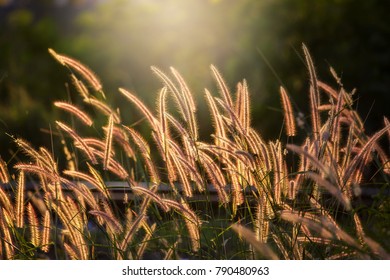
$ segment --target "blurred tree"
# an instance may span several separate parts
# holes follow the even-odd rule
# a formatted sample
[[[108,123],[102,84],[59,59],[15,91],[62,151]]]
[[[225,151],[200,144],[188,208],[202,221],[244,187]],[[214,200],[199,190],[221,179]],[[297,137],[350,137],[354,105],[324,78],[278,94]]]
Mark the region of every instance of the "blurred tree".
[[[204,101],[204,86],[218,94],[209,70],[209,65],[214,64],[221,70],[234,93],[236,83],[245,77],[248,81],[253,103],[253,122],[266,138],[278,137],[282,121],[278,90],[280,84],[284,84],[293,97],[297,110],[307,111],[307,98],[308,76],[302,57],[301,45],[304,41],[313,55],[320,79],[334,83],[328,70],[331,65],[340,75],[347,89],[357,88],[358,106],[363,115],[368,115],[368,125],[373,130],[382,125],[382,114],[388,114],[389,94],[390,24],[387,12],[390,3],[378,0],[366,1],[338,0],[258,0],[214,0],[162,1],[152,0],[68,1],[5,1],[4,8],[0,8],[0,80],[0,140],[3,146],[8,141],[3,132],[19,133],[34,142],[42,142],[45,136],[36,133],[41,128],[47,128],[54,115],[51,104],[54,99],[68,99],[64,83],[68,81],[67,72],[56,64],[47,53],[47,48],[51,47],[62,53],[75,57],[95,71],[102,79],[111,102],[121,106],[129,122],[137,121],[138,116],[122,104],[116,88],[120,86],[134,91],[152,108],[161,82],[151,74],[150,66],[154,65],[167,72],[172,65],[182,73],[197,97],[200,108],[199,117],[202,124],[209,124],[209,113]],[[201,131],[204,137],[210,133],[210,127]]]
[[[2,32],[0,34],[0,101],[0,141],[3,154],[12,146],[12,138],[8,134],[25,138],[37,145],[43,144],[50,147],[50,136],[41,130],[48,131],[56,115],[52,105],[53,98],[58,97],[65,99],[66,95],[64,84],[65,78],[64,73],[58,70],[58,66],[48,54],[47,48],[56,46],[61,32],[52,5],[52,1],[42,1],[32,4],[28,1],[10,1],[0,12],[0,24]]]

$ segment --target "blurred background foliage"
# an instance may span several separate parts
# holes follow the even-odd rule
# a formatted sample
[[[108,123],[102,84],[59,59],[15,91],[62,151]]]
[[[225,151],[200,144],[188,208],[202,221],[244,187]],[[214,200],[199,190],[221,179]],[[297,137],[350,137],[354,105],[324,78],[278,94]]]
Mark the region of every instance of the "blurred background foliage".
[[[233,92],[237,82],[245,78],[248,82],[252,99],[252,114],[253,124],[267,140],[279,137],[283,119],[278,92],[280,84],[285,86],[293,99],[296,111],[307,115],[308,109],[307,95],[308,77],[302,56],[301,45],[303,41],[312,53],[320,79],[338,87],[328,70],[331,65],[338,72],[346,89],[357,88],[356,98],[358,110],[366,120],[369,133],[383,126],[383,115],[389,116],[390,92],[390,2],[375,0],[366,1],[346,0],[185,0],[108,0],[104,1],[80,0],[50,0],[32,1],[0,0],[0,147],[3,157],[7,150],[13,149],[12,140],[9,134],[25,138],[37,145],[50,145],[51,137],[47,133],[60,113],[53,108],[52,101],[73,99],[74,93],[66,88],[70,73],[53,60],[46,50],[50,47],[59,52],[78,59],[92,69],[101,78],[110,103],[119,107],[127,123],[135,123],[140,117],[129,103],[124,103],[117,91],[117,87],[124,87],[134,92],[153,109],[155,105],[156,95],[162,84],[151,72],[150,66],[154,65],[167,72],[172,65],[182,73],[197,99],[199,106],[198,116],[202,127],[200,131],[204,138],[211,133],[210,115],[204,98],[204,87],[218,94],[209,69],[209,64],[215,64],[223,74]]]

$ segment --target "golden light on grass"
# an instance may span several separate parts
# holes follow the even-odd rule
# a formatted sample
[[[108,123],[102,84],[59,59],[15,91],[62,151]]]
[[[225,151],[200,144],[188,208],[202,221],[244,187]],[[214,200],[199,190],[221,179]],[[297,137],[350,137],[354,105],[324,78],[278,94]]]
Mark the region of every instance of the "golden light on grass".
[[[16,226],[20,228],[23,228],[24,222],[24,207],[25,199],[24,201],[25,185],[25,174],[23,170],[19,173],[17,190],[16,205]]]
[[[283,109],[284,109],[285,122],[286,134],[289,136],[295,136],[296,134],[296,128],[295,123],[294,116],[290,99],[286,91],[283,87],[280,87],[280,91]]]
[[[74,59],[67,56],[56,53],[54,50],[49,48],[48,50],[51,55],[59,62],[63,65],[68,67],[72,70],[76,71],[79,74],[93,87],[95,91],[100,92],[101,92],[102,88],[102,84],[101,83],[95,74],[87,67],[78,61]]]
[[[59,108],[63,109],[71,113],[78,118],[85,124],[88,126],[90,126],[94,123],[93,122],[89,116],[81,110],[75,106],[69,103],[65,102],[54,102],[54,105]]]
[[[28,157],[25,163],[17,161],[13,166],[20,174],[8,174],[7,163],[1,160],[0,180],[5,184],[18,177],[17,187],[8,192],[0,186],[0,253],[9,259],[23,257],[28,253],[40,250],[49,254],[52,249],[64,259],[89,259],[98,257],[95,251],[102,241],[90,230],[91,222],[107,241],[107,254],[114,259],[141,259],[150,248],[158,248],[165,258],[177,257],[183,251],[196,259],[209,250],[224,258],[237,257],[263,257],[271,259],[337,258],[389,258],[386,248],[367,236],[368,229],[363,216],[355,207],[357,201],[352,188],[370,180],[364,172],[369,168],[377,167],[377,173],[386,178],[387,150],[381,148],[379,139],[390,131],[389,121],[384,119],[385,127],[370,136],[364,133],[363,121],[353,108],[351,95],[342,88],[337,91],[318,80],[309,52],[304,45],[303,50],[308,68],[310,83],[309,94],[312,126],[301,143],[287,144],[280,139],[264,141],[261,134],[251,126],[249,91],[245,80],[237,84],[237,95],[232,95],[221,73],[215,66],[210,67],[220,94],[205,89],[205,98],[215,130],[209,142],[202,140],[197,130],[203,127],[197,120],[195,100],[182,76],[172,67],[169,75],[154,67],[152,71],[161,79],[162,84],[157,99],[157,111],[150,110],[136,94],[120,87],[118,95],[143,114],[149,126],[146,136],[137,129],[137,125],[125,123],[120,113],[106,101],[97,98],[72,76],[79,99],[105,117],[106,122],[92,132],[83,130],[61,121],[56,121],[59,138],[67,149],[64,156],[70,169],[63,169],[57,163],[58,151],[54,154],[47,148],[35,148],[25,140],[15,139],[16,146]],[[97,79],[89,69],[74,59],[57,54],[51,50],[51,54],[64,65],[90,83]],[[287,135],[296,135],[293,110],[287,92],[282,87],[280,91]],[[56,106],[69,112],[87,124],[93,121],[79,106],[63,102],[55,102]],[[229,252],[217,242],[231,227],[240,238],[229,238],[228,242],[235,242]],[[120,203],[113,197],[119,193],[116,188],[111,189],[106,181],[114,179],[125,183]],[[25,191],[27,178],[37,180],[34,193]],[[221,224],[214,211],[214,202],[218,207],[218,212],[226,213]],[[286,148],[298,159],[299,164],[291,164]],[[168,98],[174,98],[177,108],[171,108]],[[329,102],[320,103],[322,93],[326,96]],[[216,234],[214,239],[204,240],[210,234]],[[341,213],[350,224],[337,217]],[[86,156],[81,156],[69,150],[80,151]],[[237,221],[250,222],[243,227]],[[28,219],[24,222],[23,216],[26,211]],[[224,256],[217,250],[224,249]]]

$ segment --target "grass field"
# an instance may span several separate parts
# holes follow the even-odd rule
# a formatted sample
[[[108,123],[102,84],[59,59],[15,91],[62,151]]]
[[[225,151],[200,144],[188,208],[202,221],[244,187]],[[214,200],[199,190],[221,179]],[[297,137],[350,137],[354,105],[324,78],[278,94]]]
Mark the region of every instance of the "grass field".
[[[202,127],[197,121],[197,108],[189,87],[181,75],[173,67],[168,74],[152,66],[152,71],[163,83],[158,95],[156,111],[147,108],[139,97],[124,88],[119,88],[119,94],[130,103],[128,112],[122,112],[108,104],[102,84],[93,72],[77,60],[49,49],[50,54],[69,71],[75,97],[72,101],[57,101],[53,104],[69,116],[56,122],[51,136],[62,145],[62,149],[54,152],[47,147],[34,147],[22,138],[14,139],[18,149],[26,155],[26,159],[10,166],[4,158],[0,160],[0,255],[2,259],[184,259],[389,259],[390,212],[389,185],[390,165],[388,155],[390,136],[390,122],[384,117],[383,128],[372,135],[366,135],[364,124],[354,106],[354,94],[344,89],[336,73],[331,69],[336,86],[325,84],[318,78],[308,49],[303,45],[309,79],[308,103],[310,108],[310,118],[303,119],[295,113],[288,92],[282,86],[279,91],[284,117],[285,138],[266,141],[251,127],[250,94],[245,80],[238,83],[234,93],[229,89],[218,69],[211,65],[211,72],[219,89],[219,96],[206,89],[205,95],[214,129],[210,143],[199,138]],[[150,127],[150,134],[139,133],[136,125],[123,123],[121,114],[132,112],[135,107]],[[129,191],[124,191],[122,200],[113,200],[108,180],[124,182]],[[376,195],[363,202],[362,193],[366,190],[374,190]],[[104,125],[94,119],[96,115],[103,116]],[[168,187],[166,192],[157,191],[162,184]],[[35,188],[26,188],[27,183],[34,183]],[[177,107],[168,106],[173,100]],[[210,184],[213,188],[213,195],[209,190]]]

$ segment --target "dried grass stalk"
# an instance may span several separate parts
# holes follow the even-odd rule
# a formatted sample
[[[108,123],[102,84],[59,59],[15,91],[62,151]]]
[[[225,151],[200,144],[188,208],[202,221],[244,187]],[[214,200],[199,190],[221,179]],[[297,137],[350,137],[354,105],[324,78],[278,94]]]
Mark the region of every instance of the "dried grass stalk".
[[[383,260],[390,260],[390,254],[378,243],[370,238],[366,236],[362,236],[364,237],[364,243],[367,244],[370,249],[373,253],[377,255]]]
[[[208,176],[208,177],[215,188],[217,192],[220,204],[227,204],[230,200],[230,199],[225,189],[227,185],[224,175],[220,169],[220,168],[212,159],[212,158],[202,151],[199,151],[200,162],[203,166]]]
[[[54,105],[59,108],[66,110],[66,111],[71,113],[88,126],[92,126],[93,122],[91,118],[84,112],[75,106],[69,103],[65,102],[54,102]]]
[[[137,132],[133,129],[129,127],[125,126],[122,127],[129,133],[133,140],[140,150],[151,177],[150,180],[152,183],[159,184],[161,180],[156,167],[151,158],[150,152],[150,148],[148,144],[144,138]]]
[[[265,243],[259,241],[256,237],[254,233],[245,227],[241,225],[236,224],[232,224],[232,229],[242,237],[258,251],[261,255],[267,259],[275,260],[279,259],[275,252],[272,249],[272,248]]]
[[[332,239],[333,237],[332,233],[317,221],[311,218],[303,217],[294,212],[287,210],[283,210],[280,215],[281,218],[294,224],[299,223],[300,223],[315,231],[320,234],[320,237],[327,239]]]
[[[289,251],[283,243],[282,238],[283,237],[275,234],[271,234],[271,236],[279,250],[282,254],[284,259],[286,260],[290,260],[291,258],[288,251]]]
[[[163,200],[166,205],[175,209],[180,213],[181,213],[184,218],[185,224],[186,224],[190,239],[191,240],[192,248],[194,251],[198,251],[200,247],[200,234],[199,229],[200,231],[201,222],[198,216],[192,211],[188,205],[183,199],[179,202],[168,199],[163,199]]]
[[[315,69],[314,64],[308,49],[306,45],[304,44],[302,44],[302,48],[305,56],[306,62],[308,69],[311,83],[315,92],[316,96],[316,101],[319,101],[319,93],[318,80],[317,78]],[[318,104],[319,104],[319,102],[315,102]]]
[[[160,206],[162,210],[166,211],[165,212],[169,211],[169,207],[165,204],[164,203],[161,197],[154,191],[150,189],[145,188],[136,186],[131,186],[132,190],[136,193],[140,195],[142,195],[141,194],[149,197],[150,198]]]
[[[269,235],[269,228],[270,230],[268,215],[269,217],[267,204],[269,204],[265,195],[260,194],[258,200],[258,202],[256,206],[256,211],[255,215],[254,228],[255,234],[258,240],[263,243],[266,243]]]
[[[76,252],[72,247],[72,246],[67,243],[64,243],[64,245],[65,251],[72,261],[73,260],[79,260],[81,259]]]
[[[140,245],[137,251],[137,253],[136,255],[138,259],[142,259],[145,251],[149,242],[150,241],[152,236],[156,229],[157,225],[156,223],[149,227],[146,223],[144,223],[144,227],[146,231],[146,233],[143,239],[140,243]]]
[[[29,224],[30,234],[31,238],[30,239],[32,244],[37,247],[40,245],[40,234],[38,218],[37,217],[34,209],[31,203],[28,203],[27,206],[27,211]]]
[[[240,83],[238,84],[237,89],[236,109],[236,113],[244,130],[246,134],[249,132],[250,126],[250,102],[248,88],[246,80],[244,79],[242,84]]]
[[[318,139],[318,137],[320,130],[321,125],[320,122],[319,112],[318,108],[319,106],[316,99],[315,92],[312,85],[311,87],[310,85],[310,104],[311,112],[312,128],[312,132],[314,136],[315,139]]]
[[[389,124],[369,138],[369,139],[366,143],[361,149],[358,155],[356,155],[346,168],[343,178],[343,182],[347,182],[352,174],[355,172],[358,166],[367,155],[367,154],[371,152],[372,147],[374,146],[376,142],[382,135],[390,130],[390,124]]]
[[[182,95],[178,89],[169,77],[156,67],[152,66],[151,68],[153,72],[157,74],[164,83],[173,94],[173,95],[178,106],[178,109],[185,122],[189,122],[190,110],[188,106],[186,106],[185,101],[185,97],[183,96]]]
[[[123,150],[129,158],[131,158],[136,159],[135,154],[135,153],[132,146],[130,145],[128,136],[122,128],[116,127],[114,125],[113,132],[113,136],[115,141],[121,146]],[[114,152],[111,154],[114,155]]]
[[[185,169],[181,163],[179,159],[179,157],[174,155],[174,156],[171,157],[180,180],[182,184],[182,186],[183,192],[186,197],[192,197],[193,195],[192,187],[191,186],[188,175],[185,171]]]
[[[136,96],[132,94],[128,91],[122,88],[119,88],[119,91],[129,100],[135,104],[138,108],[145,116],[149,122],[153,129],[157,130],[157,121],[156,119],[148,108],[144,105],[142,101],[139,100]]]
[[[165,150],[164,151],[166,150],[166,137],[169,133],[168,132],[168,127],[166,115],[166,96],[167,90],[165,86],[160,92],[159,94],[158,105],[159,118],[161,130],[161,136],[163,137],[163,141],[162,141],[164,145],[163,146]]]
[[[220,73],[214,65],[211,65],[210,67],[218,84],[220,90],[225,102],[228,106],[228,107],[233,108],[233,104],[230,92],[223,78]]]
[[[66,125],[59,121],[56,121],[56,123],[59,127],[70,135],[75,141],[77,143],[82,147],[81,150],[85,152],[89,159],[93,164],[97,164],[97,161],[95,156],[92,152],[90,148],[88,146],[78,134],[72,129]]]
[[[45,212],[43,224],[42,241],[42,248],[41,246],[42,251],[46,252],[46,254],[49,250],[50,238],[50,232],[51,226],[50,228],[51,220],[51,215],[49,211],[48,210]]]
[[[14,242],[11,235],[10,228],[10,223],[6,220],[9,220],[9,217],[7,219],[7,215],[9,216],[9,214],[7,210],[1,207],[0,208],[0,231],[2,231],[3,232],[2,239],[0,242],[1,244],[1,241],[4,241],[4,247],[6,259],[13,259],[15,253],[14,246]]]
[[[291,144],[287,144],[286,147],[287,149],[299,154],[303,156],[304,161],[309,161],[311,165],[317,168],[321,173],[324,177],[329,177],[331,182],[337,182],[336,174],[332,171],[319,160],[317,156],[308,150],[307,146],[303,147],[304,148]],[[308,164],[306,163],[307,164],[303,164],[303,170],[299,171],[304,171],[308,170]]]
[[[92,210],[88,212],[94,216],[98,216],[102,218],[113,233],[117,233],[122,231],[122,227],[120,223],[112,214],[113,213],[109,213],[97,210]]]
[[[108,123],[108,126],[106,130],[106,136],[104,154],[103,167],[106,171],[107,170],[109,165],[110,165],[110,162],[112,150],[112,141],[114,120],[113,115],[110,115]]]
[[[89,100],[90,96],[89,92],[87,88],[83,82],[78,79],[77,78],[74,74],[71,74],[71,78],[74,86],[86,103]]]
[[[186,105],[189,109],[190,112],[195,113],[196,111],[196,106],[192,95],[186,83],[184,78],[181,75],[175,68],[171,67],[170,68],[170,69],[172,73],[178,82],[181,88],[181,91],[184,97],[183,100],[186,101]]]
[[[282,168],[281,170],[282,158],[281,149],[281,145],[279,141],[275,142],[275,143],[271,142],[269,146],[270,146],[271,156],[272,156],[273,168],[273,175],[274,179],[273,186],[273,195],[274,201],[271,202],[278,204],[281,204],[282,187],[284,179],[283,172]]]
[[[280,91],[283,109],[284,109],[285,123],[286,132],[287,136],[295,136],[296,134],[296,129],[294,116],[290,99],[286,91],[283,87],[280,87]]]
[[[321,176],[313,172],[309,172],[305,174],[319,185],[323,187],[331,194],[343,205],[346,210],[351,210],[351,203],[350,199],[346,195],[342,193],[340,188],[334,185],[328,181],[326,180]]]
[[[16,204],[16,214],[15,212],[16,220],[16,227],[21,228],[23,228],[24,224],[24,202],[25,182],[25,177],[24,172],[23,170],[19,172],[18,183],[17,187]]]
[[[34,173],[38,175],[42,175],[44,177],[48,179],[52,182],[58,182],[60,179],[57,174],[54,174],[49,172],[45,169],[34,164],[26,164],[21,163],[14,165],[15,170],[16,169],[26,171],[24,172]]]
[[[64,66],[68,66],[70,69],[74,70],[79,74],[93,87],[95,91],[101,92],[102,88],[102,84],[101,83],[95,74],[89,69],[81,63],[74,59],[64,55],[58,54],[53,50],[49,48],[48,50],[51,55]]]
[[[146,216],[142,214],[141,214],[132,222],[130,227],[126,230],[128,231],[126,232],[122,242],[119,247],[119,249],[124,252],[131,241],[134,235],[138,230],[146,218]]]
[[[25,153],[37,162],[39,162],[46,168],[44,169],[51,170],[52,168],[52,163],[51,161],[47,161],[46,157],[42,156],[39,152],[35,150],[29,142],[23,139],[16,139],[15,142]]]
[[[215,143],[218,147],[219,146],[221,145],[220,139],[222,139],[226,138],[226,134],[225,127],[220,114],[217,107],[213,97],[212,97],[210,93],[206,88],[205,92],[207,101],[209,105],[214,122],[215,134]]]
[[[389,126],[390,124],[389,120],[385,117],[384,118],[384,122],[385,126]],[[390,130],[388,130],[388,134],[387,132],[389,143],[390,141]]]
[[[121,121],[119,114],[116,112],[106,104],[105,103],[98,100],[99,99],[93,98],[92,97],[85,100],[83,101],[93,106],[107,116],[111,116],[112,115],[114,119],[114,122],[119,124]]]
[[[6,162],[0,157],[0,181],[1,183],[6,184],[10,182],[10,178]]]
[[[194,141],[198,139],[198,129],[195,112],[196,114],[196,108],[194,100],[192,95],[185,81],[178,71],[175,69],[171,67],[171,71],[178,82],[181,88],[181,90],[183,97],[183,102],[185,107],[187,108],[186,111],[188,114],[187,118],[188,120],[187,122],[188,124],[191,137]]]

